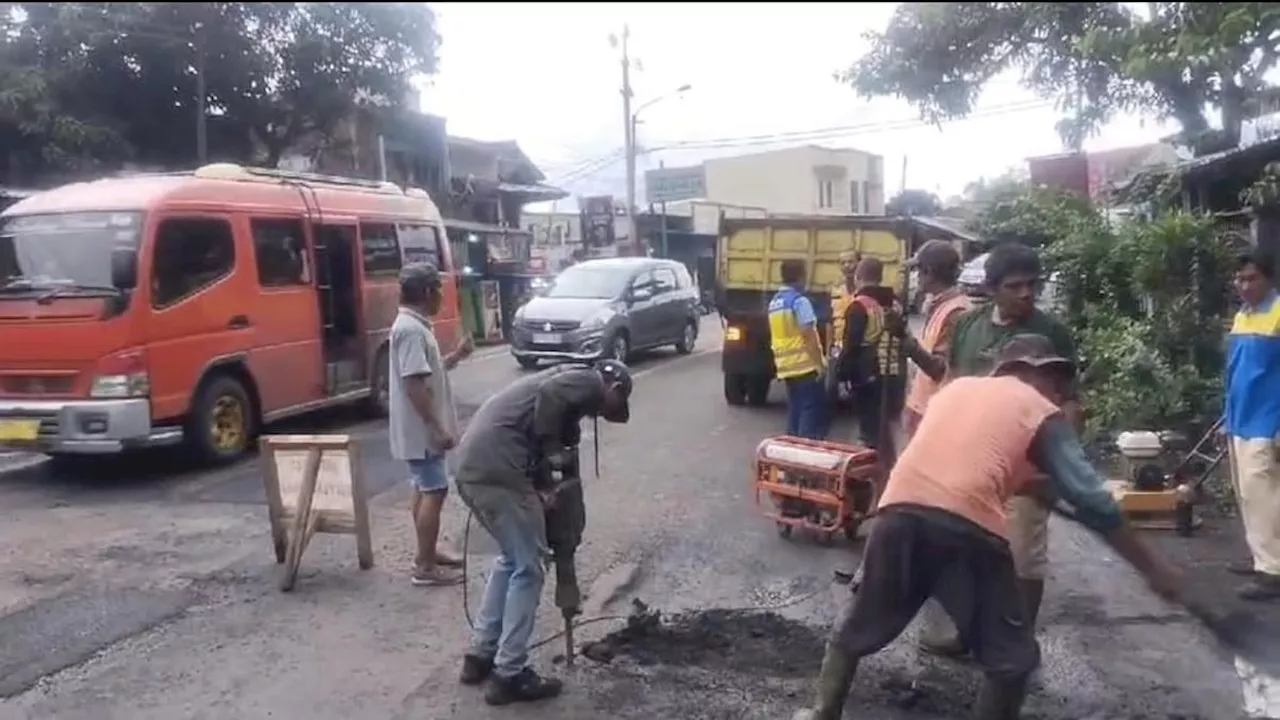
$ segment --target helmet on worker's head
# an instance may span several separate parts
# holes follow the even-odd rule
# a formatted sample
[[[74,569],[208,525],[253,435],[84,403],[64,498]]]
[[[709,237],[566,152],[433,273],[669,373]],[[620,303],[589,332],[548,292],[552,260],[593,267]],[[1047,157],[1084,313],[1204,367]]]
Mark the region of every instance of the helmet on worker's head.
[[[601,413],[605,420],[617,423],[626,423],[629,419],[629,399],[633,386],[633,382],[631,372],[624,362],[614,359],[604,359],[595,363],[594,367],[601,376],[607,391],[614,396],[610,400],[606,400],[605,406]]]

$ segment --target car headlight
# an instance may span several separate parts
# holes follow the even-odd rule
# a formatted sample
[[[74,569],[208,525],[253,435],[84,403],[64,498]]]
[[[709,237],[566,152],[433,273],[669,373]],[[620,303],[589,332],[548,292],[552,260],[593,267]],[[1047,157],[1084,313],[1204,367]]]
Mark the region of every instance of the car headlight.
[[[581,328],[585,330],[594,330],[602,328],[607,324],[612,315],[612,312],[601,312],[589,318],[582,323]]]

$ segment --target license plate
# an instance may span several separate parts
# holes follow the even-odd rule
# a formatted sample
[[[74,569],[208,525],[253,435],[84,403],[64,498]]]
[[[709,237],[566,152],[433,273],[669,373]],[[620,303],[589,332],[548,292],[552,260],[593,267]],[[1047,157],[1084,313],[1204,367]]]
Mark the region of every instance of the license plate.
[[[532,337],[532,342],[536,344],[558,344],[562,342],[562,335],[553,333],[535,333]]]
[[[40,424],[39,420],[0,420],[0,441],[34,441],[38,438]]]

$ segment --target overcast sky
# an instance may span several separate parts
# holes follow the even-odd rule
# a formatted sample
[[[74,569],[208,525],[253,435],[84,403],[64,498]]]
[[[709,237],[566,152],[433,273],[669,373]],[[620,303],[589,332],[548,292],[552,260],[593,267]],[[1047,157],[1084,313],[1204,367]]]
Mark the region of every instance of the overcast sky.
[[[997,175],[1032,156],[1063,151],[1053,124],[1059,115],[1009,78],[988,88],[974,117],[937,128],[920,124],[912,108],[895,98],[864,102],[831,75],[849,66],[865,49],[862,33],[885,27],[894,3],[466,3],[434,2],[441,32],[440,71],[423,93],[423,110],[446,117],[450,133],[486,140],[515,139],[553,181],[575,194],[625,194],[620,53],[609,39],[630,24],[632,57],[644,67],[632,76],[637,107],[687,84],[692,89],[644,109],[638,139],[645,152],[638,161],[638,175],[662,161],[669,167],[694,164],[708,157],[742,154],[806,143],[857,148],[884,155],[889,194],[900,188],[906,158],[906,185],[952,196],[977,177]],[[1120,118],[1087,145],[1089,149],[1107,149],[1151,141],[1171,129],[1139,117]],[[712,148],[670,148],[718,139],[730,139]]]

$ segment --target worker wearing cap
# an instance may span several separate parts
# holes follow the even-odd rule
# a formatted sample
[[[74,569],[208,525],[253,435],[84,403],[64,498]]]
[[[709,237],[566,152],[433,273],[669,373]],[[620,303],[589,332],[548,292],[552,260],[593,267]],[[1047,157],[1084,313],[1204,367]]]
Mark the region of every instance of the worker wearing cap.
[[[443,297],[441,276],[433,264],[424,262],[406,265],[400,273],[400,308],[390,330],[388,361],[389,440],[393,457],[408,463],[414,491],[411,508],[417,538],[417,551],[411,580],[414,585],[425,586],[458,584],[463,577],[456,569],[462,562],[437,548],[442,508],[449,489],[446,454],[457,443],[458,423],[448,372],[473,350],[468,337],[451,353],[442,355],[431,318],[440,310]]]
[[[860,659],[877,652],[899,636],[929,597],[937,598],[956,623],[986,674],[973,714],[979,720],[1005,720],[1018,717],[1029,677],[1039,664],[1040,654],[1018,583],[1011,551],[1006,502],[1019,493],[1034,497],[1048,491],[1075,507],[1074,518],[1093,531],[1142,574],[1155,592],[1172,599],[1182,599],[1181,574],[1156,554],[1130,529],[1103,479],[1088,462],[1074,428],[1060,408],[1073,381],[1074,363],[1056,352],[1048,337],[1018,334],[998,350],[990,376],[956,378],[934,395],[915,435],[894,466],[878,505],[878,518],[866,545],[863,587],[851,597],[827,645],[814,704],[796,714],[795,720],[839,720]],[[1037,479],[1036,468],[1048,474]]]
[[[580,437],[580,420],[596,416],[615,423],[628,422],[632,378],[626,366],[617,360],[604,360],[592,365],[563,365],[518,380],[484,402],[473,417],[459,445],[456,482],[459,495],[500,548],[489,576],[481,607],[475,619],[470,645],[464,656],[460,681],[471,686],[491,679],[484,698],[491,706],[539,700],[559,695],[563,684],[557,679],[540,677],[528,664],[529,645],[543,587],[545,562],[549,557],[546,505],[555,501],[536,484],[548,469],[562,472],[570,469]],[[581,533],[584,514],[565,513],[570,533]],[[563,538],[564,532],[551,533]]]
[[[1049,338],[1057,355],[1076,363],[1076,350],[1069,329],[1054,316],[1037,308],[1036,301],[1041,282],[1042,267],[1036,250],[1018,243],[1008,243],[997,246],[989,253],[985,266],[985,281],[992,300],[963,313],[956,319],[948,349],[947,376],[953,378],[985,374],[990,368],[995,353],[1008,339],[1018,334],[1033,333]],[[1036,621],[1043,598],[1048,562],[1049,509],[1042,504],[1025,497],[1014,497],[1008,509],[1010,546],[1031,623]],[[919,639],[923,650],[947,656],[962,655],[968,651],[956,630],[941,612],[925,612]],[[1079,432],[1082,425],[1082,413],[1078,398],[1078,386],[1074,381],[1063,389],[1062,411]]]
[[[956,287],[961,265],[960,254],[951,244],[941,240],[931,240],[922,245],[910,263],[917,272],[919,291],[927,297],[924,328],[919,341],[910,333],[901,332],[904,351],[917,367],[909,383],[902,420],[904,434],[908,440],[918,426],[928,402],[946,375],[949,346],[958,318],[970,308],[970,298]]]

